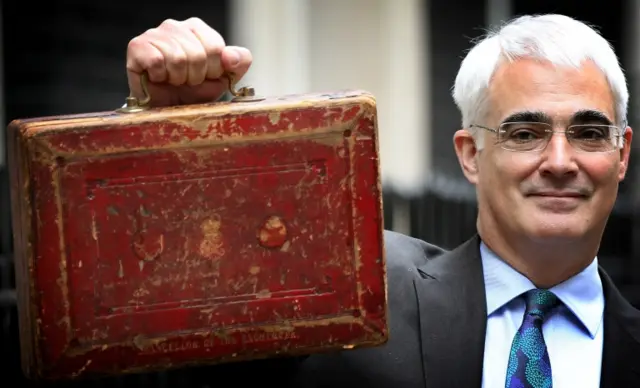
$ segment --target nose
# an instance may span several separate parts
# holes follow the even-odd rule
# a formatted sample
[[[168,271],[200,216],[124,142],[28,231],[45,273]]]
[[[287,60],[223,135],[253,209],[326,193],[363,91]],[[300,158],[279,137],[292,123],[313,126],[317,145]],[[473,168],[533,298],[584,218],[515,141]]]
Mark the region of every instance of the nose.
[[[549,175],[559,177],[576,174],[578,170],[578,167],[575,158],[575,151],[563,133],[554,133],[549,142],[549,143],[543,152],[542,161],[540,168],[543,175]]]

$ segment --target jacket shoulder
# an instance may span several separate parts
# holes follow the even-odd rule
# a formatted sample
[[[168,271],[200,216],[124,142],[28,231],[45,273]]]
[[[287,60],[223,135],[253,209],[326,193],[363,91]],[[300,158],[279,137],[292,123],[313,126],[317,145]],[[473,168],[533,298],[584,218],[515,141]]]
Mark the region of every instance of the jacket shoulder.
[[[438,257],[447,252],[445,249],[417,238],[389,230],[384,230],[384,236],[385,254],[387,270],[390,274],[396,271],[409,271],[414,272],[419,267],[423,265],[432,259]]]

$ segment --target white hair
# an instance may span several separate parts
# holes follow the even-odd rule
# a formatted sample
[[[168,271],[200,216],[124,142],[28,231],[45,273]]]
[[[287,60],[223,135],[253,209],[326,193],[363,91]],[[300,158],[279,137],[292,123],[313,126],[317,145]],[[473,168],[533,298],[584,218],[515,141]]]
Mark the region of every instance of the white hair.
[[[453,98],[462,116],[462,127],[468,129],[471,124],[478,124],[478,120],[482,120],[487,111],[487,93],[489,84],[495,71],[504,60],[511,62],[523,57],[546,60],[554,64],[579,68],[585,60],[591,60],[604,74],[611,88],[615,103],[616,123],[625,127],[627,120],[627,106],[629,97],[625,76],[611,45],[593,27],[564,15],[550,14],[548,15],[524,16],[517,18],[494,31],[490,32],[472,48],[462,62],[453,89]],[[482,147],[482,136],[476,136],[480,147]]]

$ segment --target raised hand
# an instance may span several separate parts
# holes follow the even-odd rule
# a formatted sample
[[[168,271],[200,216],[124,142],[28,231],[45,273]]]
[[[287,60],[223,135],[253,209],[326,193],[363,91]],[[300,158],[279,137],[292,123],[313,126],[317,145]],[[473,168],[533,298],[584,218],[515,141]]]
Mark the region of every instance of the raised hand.
[[[229,88],[229,81],[223,74],[231,72],[238,81],[248,70],[252,62],[251,52],[246,48],[234,46],[227,46],[222,36],[199,18],[191,18],[184,21],[167,20],[155,28],[150,29],[131,40],[128,46],[126,63],[129,87],[133,96],[139,98],[145,97],[139,80],[143,72],[147,71],[149,79],[148,87],[151,98],[150,105],[154,107],[208,102],[217,100]]]

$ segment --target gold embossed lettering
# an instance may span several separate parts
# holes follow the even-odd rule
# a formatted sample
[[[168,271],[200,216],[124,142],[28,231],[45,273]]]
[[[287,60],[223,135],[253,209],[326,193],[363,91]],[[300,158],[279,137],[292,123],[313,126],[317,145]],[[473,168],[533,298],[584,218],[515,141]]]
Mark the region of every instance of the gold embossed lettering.
[[[163,354],[168,353],[188,351],[194,349],[199,349],[200,345],[198,340],[184,340],[177,342],[168,342],[154,343],[147,346],[143,348],[141,354]]]
[[[278,331],[274,332],[248,333],[242,334],[241,339],[243,344],[248,344],[260,342],[280,341],[285,340],[294,340],[299,338],[295,332],[291,331]]]
[[[291,331],[276,331],[274,332],[242,333],[237,337],[230,335],[222,334],[218,334],[199,339],[193,339],[177,341],[169,341],[154,343],[142,347],[141,354],[145,355],[158,354],[164,354],[178,352],[183,352],[202,348],[205,349],[220,346],[226,346],[235,345],[239,342],[243,344],[249,344],[263,342],[295,340],[299,338],[295,332]]]

